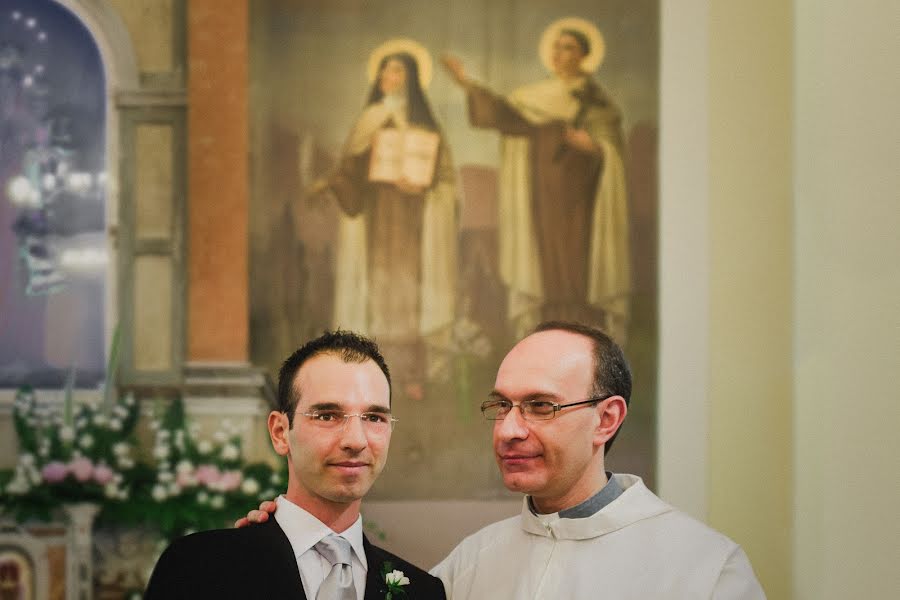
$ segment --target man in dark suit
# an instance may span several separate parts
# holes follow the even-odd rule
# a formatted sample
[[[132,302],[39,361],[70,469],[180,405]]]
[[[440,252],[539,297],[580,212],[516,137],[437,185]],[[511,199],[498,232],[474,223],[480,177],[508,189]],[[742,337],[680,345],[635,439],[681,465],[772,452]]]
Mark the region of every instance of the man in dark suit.
[[[329,332],[305,344],[286,360],[279,374],[278,395],[279,409],[268,416],[268,429],[276,453],[287,457],[289,469],[288,491],[277,499],[278,513],[263,526],[197,533],[174,541],[158,560],[144,597],[148,599],[249,598],[300,598],[312,600],[382,600],[386,598],[445,599],[441,581],[398,557],[370,544],[363,534],[360,513],[361,501],[385,465],[394,419],[390,413],[390,371],[373,341],[350,332]],[[265,564],[258,575],[249,564]]]

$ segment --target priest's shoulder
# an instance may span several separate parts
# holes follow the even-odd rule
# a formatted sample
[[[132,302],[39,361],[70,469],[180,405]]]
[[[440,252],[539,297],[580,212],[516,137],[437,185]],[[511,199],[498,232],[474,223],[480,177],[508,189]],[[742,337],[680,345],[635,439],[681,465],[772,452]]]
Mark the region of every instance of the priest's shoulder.
[[[482,552],[497,544],[503,544],[511,537],[522,535],[522,515],[516,515],[487,525],[462,540],[451,553],[451,555],[464,551],[469,552]]]

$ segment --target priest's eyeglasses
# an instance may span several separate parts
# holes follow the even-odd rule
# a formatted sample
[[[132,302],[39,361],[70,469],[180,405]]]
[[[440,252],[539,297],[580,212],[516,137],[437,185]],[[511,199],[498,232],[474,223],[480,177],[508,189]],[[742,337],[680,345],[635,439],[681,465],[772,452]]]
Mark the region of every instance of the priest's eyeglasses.
[[[518,408],[521,412],[524,419],[529,420],[549,420],[554,418],[558,412],[564,408],[597,403],[613,396],[613,394],[594,397],[581,401],[572,403],[562,404],[546,400],[526,400],[516,404],[506,399],[492,398],[483,402],[481,406],[481,412],[487,420],[503,420],[513,408]]]
[[[337,410],[318,410],[299,414],[308,418],[313,425],[321,429],[334,430],[343,429],[352,417],[358,417],[365,430],[375,433],[386,433],[392,430],[398,420],[389,413],[372,411],[352,414]]]

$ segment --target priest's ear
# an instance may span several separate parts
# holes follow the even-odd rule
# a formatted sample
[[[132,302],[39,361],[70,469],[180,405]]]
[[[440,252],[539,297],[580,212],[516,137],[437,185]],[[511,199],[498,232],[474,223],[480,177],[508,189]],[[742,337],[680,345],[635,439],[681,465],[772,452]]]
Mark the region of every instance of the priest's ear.
[[[290,448],[288,438],[290,432],[290,425],[287,413],[279,411],[271,411],[268,417],[267,425],[271,441],[274,449],[277,454],[281,456],[287,456]]]
[[[607,452],[626,417],[628,408],[625,400],[622,396],[616,395],[608,398],[599,403],[596,408],[600,417],[594,432],[594,444],[597,446],[605,446]]]

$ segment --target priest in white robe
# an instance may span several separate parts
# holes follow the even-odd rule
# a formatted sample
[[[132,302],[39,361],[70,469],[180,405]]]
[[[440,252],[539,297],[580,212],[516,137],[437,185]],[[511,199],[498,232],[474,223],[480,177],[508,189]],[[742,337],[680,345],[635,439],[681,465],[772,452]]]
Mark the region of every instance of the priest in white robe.
[[[631,391],[631,372],[620,348],[603,331],[570,322],[552,322],[544,324],[510,350],[500,367],[493,390],[481,410],[493,424],[494,453],[506,488],[525,494],[521,515],[488,526],[462,541],[432,572],[442,580],[449,599],[575,599],[758,600],[766,598],[744,551],[732,540],[671,507],[648,490],[638,476],[606,473],[605,456],[625,418]]]

